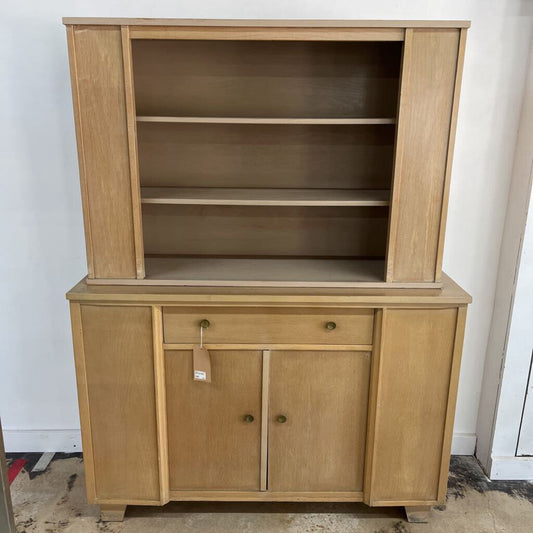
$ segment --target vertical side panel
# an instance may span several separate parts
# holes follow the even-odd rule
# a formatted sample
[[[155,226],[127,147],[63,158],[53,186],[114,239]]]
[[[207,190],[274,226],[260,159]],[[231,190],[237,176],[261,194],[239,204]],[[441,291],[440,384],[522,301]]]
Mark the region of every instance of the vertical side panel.
[[[150,307],[133,307],[82,305],[81,312],[87,388],[97,501],[140,501],[159,503],[160,497],[156,411],[152,330],[152,311]]]
[[[452,165],[453,159],[455,140],[460,94],[464,61],[466,43],[467,29],[464,28],[460,30],[460,37],[454,91],[453,103],[446,165],[442,212],[439,230],[439,235],[435,273],[436,282],[441,280],[444,243],[447,217]]]
[[[144,249],[142,226],[142,219],[140,189],[140,183],[137,138],[136,113],[135,96],[134,91],[132,50],[129,27],[124,25],[121,30],[124,73],[126,112],[129,153],[130,173],[131,177],[130,181],[131,187],[133,224],[134,230],[134,240],[136,260],[137,277],[141,279],[145,278]]]
[[[456,345],[457,308],[443,309],[386,309],[383,316],[378,379],[379,383],[373,413],[375,419],[370,425],[374,433],[369,440],[374,449],[369,452],[371,474],[370,485],[364,489],[370,493],[369,502],[376,505],[400,505],[430,503],[439,500],[443,452],[450,453],[447,447],[452,419],[450,413],[454,409],[449,395],[452,381],[456,382],[458,367],[453,362],[458,351]],[[460,327],[457,334],[462,336]]]
[[[81,184],[88,253],[89,278],[135,278],[137,274],[135,250],[127,124],[121,29],[113,26],[102,28],[69,28],[69,50],[74,100]]]
[[[379,388],[381,363],[381,345],[382,331],[384,323],[385,309],[377,309],[375,313],[372,356],[371,363],[368,402],[367,433],[365,455],[364,480],[364,502],[370,505],[372,497],[371,493],[372,481],[372,467],[374,463],[374,442],[377,404],[377,393]]]
[[[438,500],[443,501],[446,499],[448,476],[452,444],[458,386],[466,322],[467,306],[458,307],[451,373],[449,383],[449,391],[443,442],[441,465]]]
[[[169,472],[168,449],[168,439],[166,409],[165,366],[163,346],[163,334],[162,311],[161,306],[153,306],[152,311],[152,320],[154,364],[156,410],[158,449],[160,494],[161,504],[163,505],[169,502]]]
[[[81,195],[83,214],[86,251],[88,272],[88,278],[92,279],[95,277],[94,272],[94,259],[91,230],[90,213],[88,201],[87,184],[85,173],[85,166],[83,140],[81,133],[81,124],[79,95],[77,81],[77,72],[74,31],[73,26],[67,26],[67,37],[69,61],[74,116],[80,180]]]
[[[441,222],[444,204],[444,195],[448,193],[446,185],[446,175],[449,146],[451,125],[457,73],[460,29],[407,29],[405,42],[398,122],[398,129],[387,260],[387,281],[435,281],[437,269]]]
[[[96,503],[95,477],[90,412],[88,388],[82,325],[81,308],[80,304],[72,301],[70,305],[71,324],[75,362],[77,385],[77,390],[81,428],[86,491],[88,504],[92,504]]]

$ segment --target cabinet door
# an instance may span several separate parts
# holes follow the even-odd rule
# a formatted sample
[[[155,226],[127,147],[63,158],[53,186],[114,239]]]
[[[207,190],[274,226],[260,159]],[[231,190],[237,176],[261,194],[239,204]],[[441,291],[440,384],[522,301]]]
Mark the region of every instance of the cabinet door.
[[[380,345],[376,351],[376,380],[373,384],[373,396],[371,402],[369,440],[373,442],[367,461],[367,483],[365,487],[365,501],[373,505],[410,505],[433,504],[445,501],[457,384],[464,327],[465,309],[445,309],[387,309],[383,311]]]
[[[454,135],[466,31],[453,28],[446,29],[415,28],[406,30],[402,71],[393,188],[390,210],[390,226],[387,259],[386,280],[399,282],[440,281],[445,223]]]
[[[137,174],[130,166],[130,148],[128,142],[128,129],[121,29],[117,26],[83,27],[68,28],[69,49],[79,162],[88,264],[88,278],[129,278],[144,277],[143,254],[140,223],[140,204]],[[136,155],[132,153],[132,165],[136,164]]]
[[[268,489],[272,491],[290,492],[337,491],[362,491],[370,362],[370,354],[362,352],[338,351],[276,351],[271,354],[270,387]]]
[[[211,383],[193,381],[192,351],[166,351],[165,356],[169,452],[170,490],[260,490],[261,407],[262,383],[262,352],[241,350],[210,350],[211,364]]]
[[[160,499],[152,330],[152,312],[150,307],[89,305],[72,304],[71,308],[84,450],[88,499],[90,503],[121,500],[157,503]]]

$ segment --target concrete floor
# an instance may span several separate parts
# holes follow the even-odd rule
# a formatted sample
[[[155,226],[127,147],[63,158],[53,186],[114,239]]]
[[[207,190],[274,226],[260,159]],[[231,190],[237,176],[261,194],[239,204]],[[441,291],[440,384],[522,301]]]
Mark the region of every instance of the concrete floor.
[[[22,471],[12,484],[12,492],[17,532],[68,533],[102,532],[106,533],[159,532],[273,533],[278,532],[301,533],[329,532],[414,533],[483,533],[487,532],[533,533],[533,484],[525,482],[491,482],[486,479],[476,461],[470,457],[453,457],[446,509],[434,509],[429,524],[410,524],[405,521],[402,508],[372,509],[362,504],[315,504],[247,503],[171,503],[163,508],[128,507],[124,523],[101,523],[98,507],[85,504],[83,464],[80,457],[58,457],[43,473],[30,480],[27,471]]]

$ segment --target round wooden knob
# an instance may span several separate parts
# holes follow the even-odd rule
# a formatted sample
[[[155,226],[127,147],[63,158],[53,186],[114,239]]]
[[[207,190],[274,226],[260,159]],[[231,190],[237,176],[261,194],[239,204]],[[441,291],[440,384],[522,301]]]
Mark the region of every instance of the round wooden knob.
[[[200,321],[200,327],[205,329],[208,328],[209,328],[210,324],[209,320],[205,319],[204,319]]]
[[[330,330],[334,330],[337,327],[335,322],[331,321],[326,323],[326,329]]]
[[[254,416],[250,414],[246,414],[244,417],[244,421],[247,423],[252,423],[254,420]]]
[[[276,419],[277,422],[280,423],[285,423],[287,421],[287,417],[284,415],[278,415]]]

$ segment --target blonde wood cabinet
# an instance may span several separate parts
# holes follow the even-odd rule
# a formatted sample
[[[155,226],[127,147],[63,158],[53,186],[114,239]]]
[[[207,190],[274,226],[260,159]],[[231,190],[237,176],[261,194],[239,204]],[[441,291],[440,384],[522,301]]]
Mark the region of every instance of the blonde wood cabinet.
[[[391,291],[377,296],[364,291],[341,297],[315,290],[298,294],[267,289],[252,295],[221,288],[205,292],[191,288],[156,290],[152,288],[100,287],[81,282],[68,293],[71,306],[88,500],[101,505],[104,519],[121,517],[127,504],[162,505],[171,500],[290,501],[363,501],[370,505],[427,506],[444,503],[466,308],[471,298],[448,278],[438,296],[424,291]],[[211,322],[203,338],[211,357],[212,383],[194,382],[192,346],[198,345],[201,319]],[[248,337],[236,317],[245,316],[244,309],[250,309],[258,342]],[[289,339],[282,318],[290,316],[289,325],[302,321],[302,337]],[[196,340],[190,323],[196,322]],[[327,344],[322,335],[330,335],[331,344]]]
[[[66,19],[88,268],[87,277],[69,292],[88,500],[101,506],[103,520],[122,520],[127,504],[162,505],[172,500],[262,501],[362,501],[372,506],[405,505],[409,517],[420,519],[420,511],[444,503],[466,312],[470,297],[441,271],[456,122],[468,21],[323,21],[103,19]],[[201,342],[209,350],[211,383],[193,380],[193,352]]]

